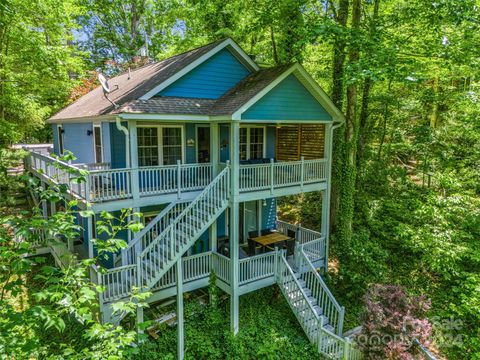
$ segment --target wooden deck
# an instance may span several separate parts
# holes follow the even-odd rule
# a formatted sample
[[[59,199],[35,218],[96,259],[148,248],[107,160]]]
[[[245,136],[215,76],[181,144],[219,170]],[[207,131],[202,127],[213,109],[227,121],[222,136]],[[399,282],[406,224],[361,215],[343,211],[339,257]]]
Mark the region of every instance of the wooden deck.
[[[109,164],[69,164],[42,153],[31,151],[26,160],[26,168],[45,182],[67,185],[70,195],[80,200],[92,203],[103,210],[112,210],[112,206],[119,207],[147,206],[158,202],[159,197],[164,197],[165,202],[170,202],[180,198],[188,198],[189,194],[197,193],[205,188],[213,179],[214,165],[209,163],[193,164],[181,164],[180,162],[175,165],[150,167],[114,169],[110,169]],[[303,160],[296,161],[275,162],[256,164],[240,165],[239,193],[241,201],[249,201],[268,197],[289,195],[303,192],[323,190],[326,186],[328,164],[325,159]],[[218,169],[229,165],[218,164]]]

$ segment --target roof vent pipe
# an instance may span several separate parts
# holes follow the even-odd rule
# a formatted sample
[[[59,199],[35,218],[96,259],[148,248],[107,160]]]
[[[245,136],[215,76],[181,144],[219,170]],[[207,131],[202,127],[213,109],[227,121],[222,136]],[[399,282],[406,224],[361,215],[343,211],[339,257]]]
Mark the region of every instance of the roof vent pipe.
[[[116,117],[116,125],[117,129],[125,134],[126,154],[125,152],[126,164],[126,168],[129,168],[130,166],[130,151],[129,136],[129,132],[127,128],[121,124],[121,120],[120,117]]]

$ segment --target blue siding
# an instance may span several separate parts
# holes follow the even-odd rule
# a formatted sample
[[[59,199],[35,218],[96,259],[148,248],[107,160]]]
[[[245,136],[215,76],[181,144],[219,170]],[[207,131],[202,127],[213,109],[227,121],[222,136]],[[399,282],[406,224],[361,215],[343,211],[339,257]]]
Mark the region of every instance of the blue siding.
[[[242,119],[265,120],[332,120],[331,116],[299,81],[294,75],[289,75],[262,98],[248,109],[242,116]]]
[[[196,133],[195,135],[196,128],[195,124],[193,124],[189,123],[185,125],[185,147],[186,145],[185,152],[185,157],[186,163],[195,163],[197,162],[196,153],[196,144],[193,145],[195,146],[188,146],[187,141],[189,139],[194,139],[196,142]]]
[[[58,135],[57,124],[52,124],[51,127],[52,127],[53,137],[53,153],[57,155],[59,155],[59,142]]]
[[[107,122],[102,122],[101,125],[103,148],[103,161],[106,162],[111,162],[111,153],[110,134],[110,130],[109,123]]]
[[[274,198],[269,198],[271,199],[266,199],[266,204],[264,207],[262,204],[262,220],[261,229],[272,229],[276,227],[276,199]]]
[[[91,163],[95,162],[94,157],[93,134],[87,136],[87,131],[93,131],[93,127],[92,123],[69,123],[63,125],[64,132],[63,136],[64,140],[64,149],[72,152],[77,159],[72,163]]]
[[[266,130],[266,157],[269,158],[275,158],[275,154],[276,136],[276,129],[273,127],[267,127]]]
[[[229,126],[224,125],[220,125],[220,137],[219,141],[220,151],[220,162],[225,162],[230,159],[229,148],[230,150],[229,137]],[[226,144],[223,147],[222,144]]]
[[[179,97],[202,98],[217,99],[233,87],[250,73],[248,69],[235,58],[229,50],[223,49],[169,86],[158,94],[158,96],[172,96]]]
[[[126,149],[125,134],[119,130],[117,128],[115,123],[110,123],[110,130],[111,164],[111,168],[126,168]],[[122,122],[123,127],[127,125],[126,122]]]

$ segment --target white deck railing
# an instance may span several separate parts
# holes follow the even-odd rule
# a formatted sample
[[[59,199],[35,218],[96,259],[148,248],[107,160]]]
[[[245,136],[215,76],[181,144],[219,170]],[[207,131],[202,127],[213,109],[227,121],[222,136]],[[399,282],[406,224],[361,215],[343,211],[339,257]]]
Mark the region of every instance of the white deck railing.
[[[270,252],[263,254],[249,257],[239,260],[239,267],[240,265],[239,274],[239,284],[240,286],[251,282],[260,280],[269,277],[274,276],[275,274],[276,252]]]
[[[66,184],[72,194],[91,202],[99,202],[135,198],[164,194],[179,193],[188,191],[203,190],[213,179],[213,165],[208,163],[196,164],[181,164],[151,167],[110,169],[110,164],[106,163],[90,164],[69,164],[49,156],[31,151],[26,163],[30,170],[42,174],[50,180],[62,184]],[[256,191],[274,190],[292,186],[302,186],[327,180],[327,159],[306,160],[283,162],[276,162],[272,159],[270,163],[240,165],[239,191],[242,193]],[[81,176],[80,170],[89,170],[84,182],[77,182],[76,178]],[[225,166],[219,164],[220,169]],[[55,163],[62,166],[54,166]]]
[[[275,162],[272,158],[270,163],[256,164],[240,165],[240,178],[239,180],[240,192],[246,192],[264,190],[268,190],[272,191],[276,189],[292,186],[302,186],[317,182],[326,181],[327,177],[327,159],[304,160],[303,157],[301,161]]]

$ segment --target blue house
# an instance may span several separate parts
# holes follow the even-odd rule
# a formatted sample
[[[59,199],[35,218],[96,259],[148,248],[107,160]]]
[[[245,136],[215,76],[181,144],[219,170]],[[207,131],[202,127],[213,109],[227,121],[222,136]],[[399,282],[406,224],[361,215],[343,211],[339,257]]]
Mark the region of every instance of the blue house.
[[[237,333],[239,325],[239,296],[277,283],[310,341],[328,358],[358,358],[358,352],[343,334],[344,308],[339,305],[322,279],[328,265],[329,207],[333,130],[344,122],[344,117],[320,87],[299,63],[261,69],[232,39],[224,39],[158,62],[151,63],[109,79],[107,88],[97,87],[49,119],[54,135],[54,154],[59,155],[71,150],[77,159],[65,165],[74,173],[84,168],[89,171],[86,182],[77,185],[67,172],[54,166],[56,158],[32,152],[26,165],[46,186],[61,182],[68,186],[68,196],[77,199],[80,208],[90,207],[96,215],[105,210],[116,215],[125,207],[142,213],[145,227],[141,232],[120,234],[129,245],[102,264],[108,271],[100,272],[92,266],[92,277],[106,289],[98,295],[104,322],[119,322],[122,315],[112,314],[112,304],[129,297],[134,287],[151,292],[150,303],[176,295],[178,304],[179,357],[183,357],[183,293],[207,286],[210,273],[215,271],[217,286],[230,295],[232,332]],[[320,232],[278,220],[276,198],[315,191],[321,193]],[[78,256],[94,257],[95,249],[91,239],[96,238],[95,223],[98,217],[94,216],[81,223],[84,230],[78,247],[68,243],[68,250],[79,252]],[[44,215],[49,216],[57,210],[43,203]],[[137,319],[143,321],[143,310],[138,308]]]

